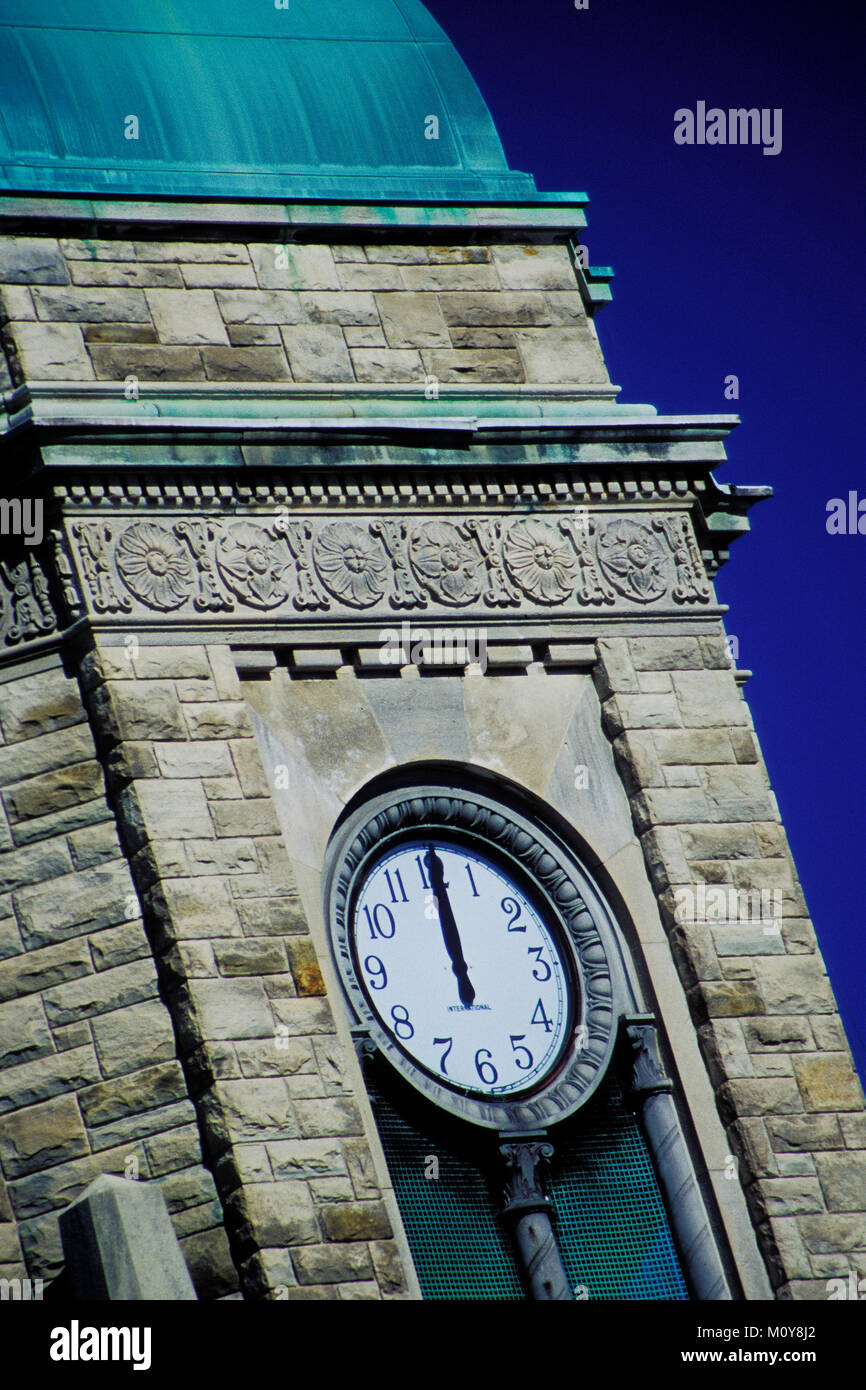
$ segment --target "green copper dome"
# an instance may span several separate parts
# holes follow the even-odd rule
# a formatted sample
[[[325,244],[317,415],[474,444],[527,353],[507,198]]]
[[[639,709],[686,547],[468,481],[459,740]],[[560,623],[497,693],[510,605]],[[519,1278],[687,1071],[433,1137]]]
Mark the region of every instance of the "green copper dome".
[[[332,200],[513,201],[538,198],[532,178],[509,170],[490,114],[461,56],[418,0],[80,0],[0,0],[0,190],[130,198],[162,196]]]

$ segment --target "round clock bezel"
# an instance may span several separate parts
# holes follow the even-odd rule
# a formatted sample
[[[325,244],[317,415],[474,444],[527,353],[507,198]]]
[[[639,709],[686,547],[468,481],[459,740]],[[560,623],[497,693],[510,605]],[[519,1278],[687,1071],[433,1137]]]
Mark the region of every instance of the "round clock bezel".
[[[436,1106],[474,1124],[506,1133],[546,1127],[571,1115],[590,1098],[606,1072],[616,1043],[617,947],[610,911],[579,861],[558,837],[505,802],[450,786],[427,784],[390,791],[363,804],[340,825],[329,849],[325,889],[326,915],[334,961],[349,1005],[358,1025],[397,1071]],[[553,933],[569,978],[571,1019],[568,1038],[541,1079],[530,1091],[493,1097],[449,1087],[403,1049],[372,1008],[356,966],[351,919],[352,906],[372,862],[403,841],[427,834],[473,846],[529,887],[528,897],[543,904],[545,925]]]

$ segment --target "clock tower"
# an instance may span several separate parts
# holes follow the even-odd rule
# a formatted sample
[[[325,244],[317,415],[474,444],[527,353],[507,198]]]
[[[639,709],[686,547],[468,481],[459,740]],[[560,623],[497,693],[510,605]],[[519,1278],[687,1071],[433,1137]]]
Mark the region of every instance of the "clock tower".
[[[104,1172],[159,1187],[200,1298],[707,1300],[826,1299],[829,1280],[866,1274],[863,1099],[726,636],[712,579],[769,489],[714,481],[735,416],[673,415],[618,400],[595,330],[612,272],[584,264],[585,195],[543,192],[507,163],[489,112],[459,55],[419,0],[242,7],[92,3],[87,15],[34,1],[5,7],[0,29],[9,70],[0,180],[4,484],[0,611],[0,1277],[55,1279],[64,1267],[57,1216]]]

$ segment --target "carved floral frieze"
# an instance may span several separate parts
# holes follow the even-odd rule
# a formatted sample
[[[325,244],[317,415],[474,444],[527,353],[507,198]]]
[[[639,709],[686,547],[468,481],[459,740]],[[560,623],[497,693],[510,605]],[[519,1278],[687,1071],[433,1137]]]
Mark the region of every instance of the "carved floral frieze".
[[[236,518],[155,516],[74,521],[71,534],[90,607],[95,613],[189,615],[206,612],[291,614],[471,608],[549,612],[557,610],[678,608],[710,602],[711,592],[688,517],[683,512],[662,515],[592,514],[584,510],[577,513],[518,516],[389,518],[357,516],[336,521],[327,516],[293,519],[284,512]]]

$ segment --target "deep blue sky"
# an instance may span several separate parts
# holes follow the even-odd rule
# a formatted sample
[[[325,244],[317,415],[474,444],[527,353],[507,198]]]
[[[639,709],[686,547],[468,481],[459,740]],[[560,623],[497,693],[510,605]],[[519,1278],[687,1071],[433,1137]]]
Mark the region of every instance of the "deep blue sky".
[[[752,532],[736,543],[716,582],[720,599],[731,606],[726,629],[739,640],[739,666],[755,671],[746,692],[813,920],[862,1078],[866,1078],[866,734],[866,536],[828,536],[825,526],[827,500],[855,490],[866,499],[862,422],[866,336],[864,253],[864,8],[853,0],[733,0],[712,4],[688,0],[592,0],[581,12],[565,0],[425,0],[472,70],[496,121],[511,166],[534,173],[539,189],[587,191],[589,262],[614,266],[613,301],[596,319],[602,346],[622,402],[650,402],[664,413],[739,412],[743,422],[731,436],[720,482],[772,484],[776,496],[751,512]],[[673,113],[700,100],[718,107],[783,108],[783,146],[778,156],[763,156],[760,146],[676,146]],[[740,400],[724,400],[724,377],[739,376]]]

